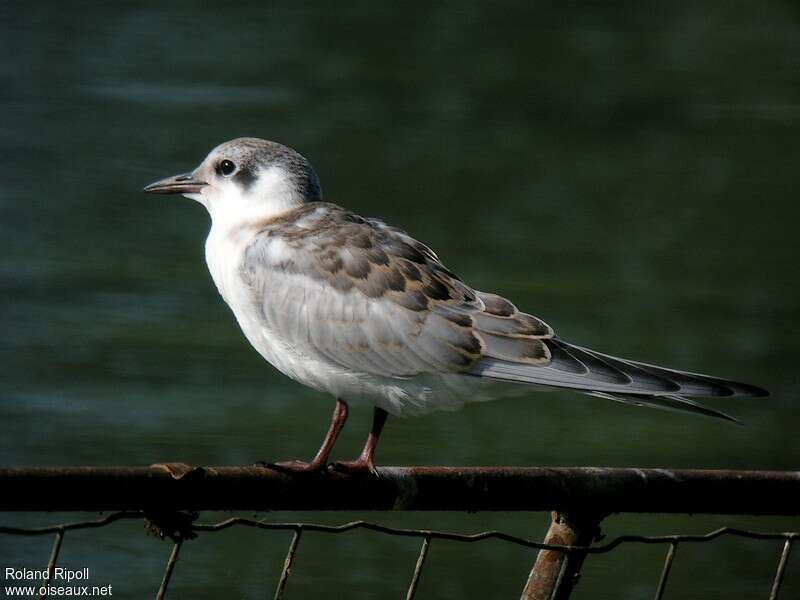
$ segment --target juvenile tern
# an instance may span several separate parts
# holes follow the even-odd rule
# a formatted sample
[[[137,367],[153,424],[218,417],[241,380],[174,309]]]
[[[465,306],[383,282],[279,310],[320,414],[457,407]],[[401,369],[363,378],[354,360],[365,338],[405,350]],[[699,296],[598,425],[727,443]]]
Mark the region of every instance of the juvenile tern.
[[[158,181],[144,188],[144,192],[183,195],[204,205],[212,219],[205,247],[206,262],[220,294],[232,310],[246,338],[263,357],[288,377],[337,399],[331,425],[318,452],[311,461],[285,461],[272,466],[291,472],[317,472],[327,467],[330,453],[348,414],[348,403],[374,406],[373,426],[358,459],[333,465],[340,470],[375,472],[374,451],[387,415],[414,415],[435,410],[459,408],[466,401],[491,399],[528,386],[544,389],[566,388],[624,403],[736,420],[689,398],[693,397],[766,397],[767,391],[751,385],[651,365],[607,355],[563,341],[545,321],[524,312],[502,296],[473,289],[450,271],[430,248],[401,230],[376,219],[361,217],[337,205],[323,202],[319,179],[309,162],[292,148],[259,138],[239,138],[218,145],[194,171]]]

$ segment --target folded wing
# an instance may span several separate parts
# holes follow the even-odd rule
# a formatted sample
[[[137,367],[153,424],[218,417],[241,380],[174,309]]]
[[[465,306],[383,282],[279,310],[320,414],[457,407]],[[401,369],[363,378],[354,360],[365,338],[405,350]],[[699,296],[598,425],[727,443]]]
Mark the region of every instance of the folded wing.
[[[401,378],[425,374],[457,374],[552,388],[567,388],[625,403],[731,418],[693,402],[686,397],[741,397],[764,396],[767,392],[754,386],[613,357],[562,341],[544,321],[522,312],[505,298],[471,289],[443,265],[432,250],[401,231],[375,220],[365,219],[335,205],[313,202],[265,225],[247,251],[241,271],[258,293],[265,323],[296,347],[353,372]]]

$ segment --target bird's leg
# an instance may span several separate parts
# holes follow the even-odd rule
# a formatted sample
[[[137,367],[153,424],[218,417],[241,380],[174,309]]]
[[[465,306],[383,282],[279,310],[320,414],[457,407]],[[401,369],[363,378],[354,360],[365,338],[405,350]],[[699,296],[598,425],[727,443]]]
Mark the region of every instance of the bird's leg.
[[[364,446],[360,455],[356,460],[352,461],[335,462],[332,466],[335,471],[352,472],[361,472],[368,471],[377,476],[378,474],[374,462],[374,454],[376,446],[382,430],[387,418],[388,414],[384,409],[375,406],[372,426]]]
[[[297,460],[292,460],[273,463],[266,463],[264,466],[286,472],[302,473],[319,472],[326,468],[329,457],[337,438],[347,419],[348,415],[348,406],[344,401],[337,399],[336,407],[333,413],[331,423],[328,431],[321,445],[314,458],[309,462]]]

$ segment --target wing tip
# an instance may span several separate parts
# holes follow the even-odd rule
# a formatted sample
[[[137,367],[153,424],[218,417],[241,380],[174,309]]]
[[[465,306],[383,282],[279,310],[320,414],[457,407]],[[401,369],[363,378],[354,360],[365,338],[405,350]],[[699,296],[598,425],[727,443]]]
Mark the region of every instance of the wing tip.
[[[715,397],[741,397],[770,397],[770,392],[759,386],[709,375],[664,367],[616,357],[567,343],[558,338],[561,348],[575,349],[596,358],[606,359],[612,362],[620,363],[643,371],[651,376],[661,379],[666,386],[670,383],[677,385],[677,389],[667,390],[681,396],[710,398]],[[701,384],[708,388],[704,391],[687,391],[684,387],[685,383],[694,384]],[[675,376],[689,380],[683,381],[669,379]]]
[[[753,397],[768,397],[772,394],[767,390],[758,386],[751,385],[747,386],[752,390]]]
[[[768,397],[771,395],[769,391],[764,388],[755,385],[731,381],[726,381],[721,384],[731,392],[726,396],[745,398],[749,397],[756,398],[761,398]]]

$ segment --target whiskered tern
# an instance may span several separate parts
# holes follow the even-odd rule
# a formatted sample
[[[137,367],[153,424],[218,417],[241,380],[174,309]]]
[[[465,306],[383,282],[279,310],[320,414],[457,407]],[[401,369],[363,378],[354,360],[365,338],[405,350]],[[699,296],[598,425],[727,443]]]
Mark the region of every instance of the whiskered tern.
[[[476,291],[449,270],[431,249],[400,229],[323,201],[319,179],[309,162],[292,148],[259,138],[238,138],[215,147],[195,170],[149,184],[144,192],[183,195],[204,205],[213,222],[204,248],[212,278],[249,342],[265,359],[290,378],[337,399],[331,425],[315,457],[309,462],[294,460],[270,464],[275,468],[296,472],[315,472],[326,468],[332,448],[348,414],[348,403],[374,405],[374,423],[359,458],[333,465],[340,470],[375,472],[374,451],[387,415],[411,415],[459,408],[467,401],[491,399],[532,388],[567,389],[628,404],[692,413],[736,421],[732,417],[696,402],[691,397],[765,397],[768,392],[755,386],[618,358],[565,342],[543,320],[519,310],[512,302],[496,294]]]

